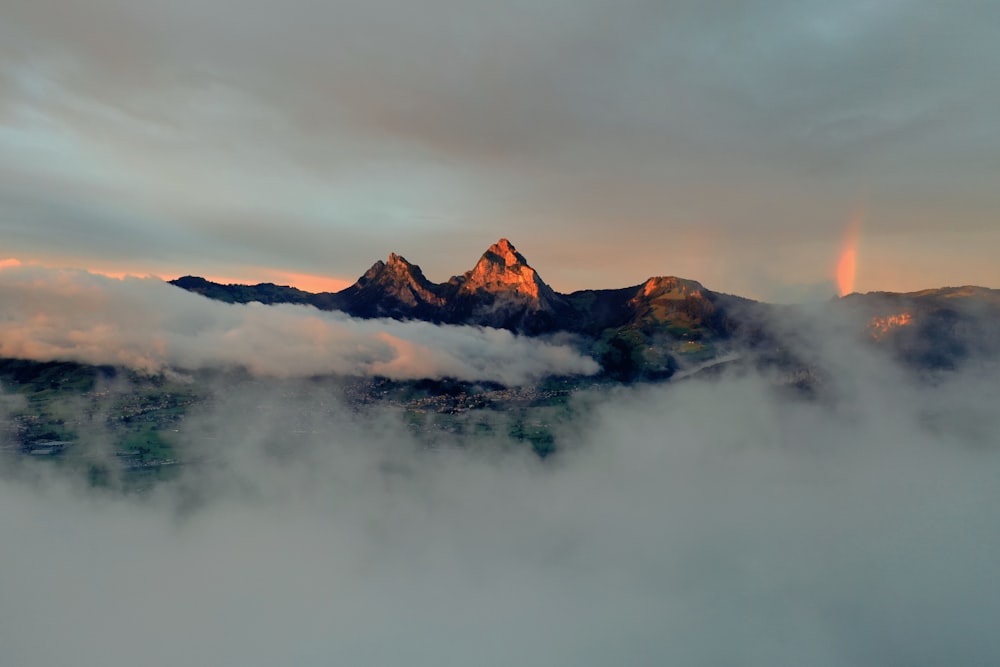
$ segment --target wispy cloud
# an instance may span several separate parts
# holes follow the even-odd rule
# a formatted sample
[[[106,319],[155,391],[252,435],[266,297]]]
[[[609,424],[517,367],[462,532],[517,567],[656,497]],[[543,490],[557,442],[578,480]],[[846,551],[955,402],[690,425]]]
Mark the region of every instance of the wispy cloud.
[[[838,390],[834,400],[802,401],[774,391],[767,377],[747,376],[578,395],[572,407],[576,418],[554,432],[561,453],[542,463],[500,435],[441,436],[433,449],[422,448],[391,410],[354,411],[313,390],[220,387],[217,398],[191,413],[172,438],[180,452],[204,461],[144,497],[81,489],[36,461],[30,476],[0,476],[0,661],[25,667],[54,665],[298,664],[434,665],[805,664],[819,667],[996,663],[1000,657],[994,625],[1000,610],[1000,534],[996,523],[1000,391],[993,374],[953,376],[946,386],[914,383],[863,349],[819,344],[819,358]]]
[[[511,385],[524,384],[549,374],[593,374],[598,364],[567,346],[516,336],[507,331],[390,320],[360,320],[303,306],[230,305],[205,299],[153,278],[126,277],[119,279],[72,270],[55,270],[37,266],[14,266],[0,270],[0,301],[5,305],[0,325],[0,356],[45,360],[63,359],[95,364],[113,364],[155,373],[170,368],[243,367],[256,374],[293,377],[327,374],[380,375],[392,378],[450,377],[472,381],[493,381]]]

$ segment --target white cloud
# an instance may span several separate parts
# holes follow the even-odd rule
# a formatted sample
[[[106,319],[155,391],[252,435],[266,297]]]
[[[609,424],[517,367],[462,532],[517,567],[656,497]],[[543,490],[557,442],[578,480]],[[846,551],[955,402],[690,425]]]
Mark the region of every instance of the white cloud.
[[[519,386],[550,374],[593,374],[598,364],[570,348],[497,330],[389,320],[358,320],[339,313],[324,312],[310,307],[289,305],[225,304],[195,295],[153,278],[112,279],[84,272],[15,266],[0,271],[0,356],[41,360],[70,360],[93,364],[114,364],[155,373],[170,367],[190,369],[239,366],[259,375],[294,377],[328,374],[381,375],[395,379],[452,377],[470,381],[490,381]]]
[[[433,451],[420,447],[391,412],[356,413],[306,389],[289,398],[267,389],[227,388],[184,422],[177,447],[206,461],[144,498],[78,489],[53,473],[33,482],[6,475],[0,489],[0,662],[19,665],[336,664],[399,665],[807,664],[817,666],[995,664],[1000,658],[993,625],[1000,612],[1000,534],[996,523],[1000,389],[993,374],[953,376],[946,385],[914,384],[866,351],[819,342],[816,361],[828,371],[831,391],[814,401],[788,397],[754,375],[578,395],[574,421],[555,433],[562,453],[544,463],[498,439],[443,440]]]

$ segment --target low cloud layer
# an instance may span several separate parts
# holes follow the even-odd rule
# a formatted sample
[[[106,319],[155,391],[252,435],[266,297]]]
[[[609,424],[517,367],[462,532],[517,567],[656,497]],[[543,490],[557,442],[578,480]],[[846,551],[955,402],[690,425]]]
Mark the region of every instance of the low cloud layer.
[[[517,336],[502,330],[386,320],[360,320],[307,307],[290,305],[224,304],[185,291],[154,278],[113,279],[85,272],[16,266],[0,270],[0,356],[40,360],[70,360],[93,364],[112,364],[155,373],[169,368],[194,369],[238,366],[260,375],[291,377],[327,374],[379,375],[397,379],[450,377],[470,381],[491,381],[517,386],[550,374],[593,374],[598,364],[569,347]]]
[[[920,385],[866,349],[819,344],[817,361],[828,373],[823,397],[808,401],[775,391],[771,379],[748,375],[581,394],[573,405],[575,418],[555,433],[559,454],[542,462],[500,436],[469,439],[443,435],[432,449],[418,444],[394,413],[331,406],[305,388],[292,398],[263,390],[220,388],[219,398],[188,416],[175,438],[183,457],[204,460],[142,498],[83,489],[38,463],[0,480],[0,663],[16,665],[329,665],[702,665],[919,666],[996,664],[1000,658],[994,620],[1000,616],[1000,535],[995,516],[1000,497],[999,387],[994,374],[974,372]]]

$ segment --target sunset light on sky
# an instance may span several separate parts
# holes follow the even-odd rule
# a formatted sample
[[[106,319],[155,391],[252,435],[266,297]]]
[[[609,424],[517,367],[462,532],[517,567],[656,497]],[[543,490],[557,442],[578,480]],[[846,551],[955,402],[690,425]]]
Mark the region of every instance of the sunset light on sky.
[[[857,273],[857,259],[859,238],[861,223],[861,217],[853,217],[849,223],[840,257],[837,264],[836,277],[839,296],[843,296],[853,291]]]
[[[82,267],[110,275],[214,276],[240,282],[287,282],[309,290],[340,289],[390,252],[402,254],[437,282],[467,270],[490,243],[509,237],[557,291],[637,285],[654,274],[693,278],[713,289],[776,301],[825,300],[840,290],[909,290],[959,284],[1000,285],[1000,194],[995,182],[1000,169],[1000,92],[990,82],[1000,61],[1000,4],[964,2],[638,2],[484,2],[379,0],[363,3],[108,0],[98,3],[5,2],[0,45],[0,254],[26,262]],[[864,262],[844,248],[844,222],[864,208]]]
[[[1000,667],[1000,56],[1000,0],[0,0],[0,667],[493,667],[732,666],[736,667]]]

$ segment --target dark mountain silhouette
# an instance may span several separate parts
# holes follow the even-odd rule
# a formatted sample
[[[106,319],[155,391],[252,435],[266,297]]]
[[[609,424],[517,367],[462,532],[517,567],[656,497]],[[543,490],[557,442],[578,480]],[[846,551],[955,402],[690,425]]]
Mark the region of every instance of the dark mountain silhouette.
[[[849,295],[839,301],[840,308],[856,313],[867,322],[866,334],[871,340],[891,347],[903,362],[924,368],[954,369],[970,358],[983,358],[1000,354],[1000,290],[971,286],[963,286],[924,290],[908,293],[875,292]]]
[[[404,258],[393,253],[386,262],[379,260],[354,284],[335,295],[333,300],[337,308],[358,317],[370,318],[383,317],[402,319],[421,319],[439,321],[441,311],[446,302],[439,294],[440,288],[425,278],[419,266],[410,263]]]
[[[316,295],[293,287],[276,285],[272,283],[261,283],[254,285],[228,284],[224,285],[212,282],[200,277],[192,276],[184,276],[171,281],[174,285],[209,298],[229,303],[242,303],[259,302],[267,305],[281,303],[306,304],[317,305],[315,301]]]

